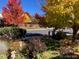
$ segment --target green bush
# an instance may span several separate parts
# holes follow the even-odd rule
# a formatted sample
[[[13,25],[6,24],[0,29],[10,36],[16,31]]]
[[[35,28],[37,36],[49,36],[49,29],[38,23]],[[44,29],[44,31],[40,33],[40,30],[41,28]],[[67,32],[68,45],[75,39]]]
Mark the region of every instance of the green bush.
[[[4,36],[5,34],[10,37],[13,38],[22,38],[20,37],[24,34],[22,33],[24,30],[18,27],[14,26],[10,27],[8,27],[0,28],[0,36]]]
[[[63,39],[67,37],[65,33],[61,31],[58,31],[55,36],[55,39],[58,40]]]
[[[27,47],[24,47],[20,52],[26,59],[28,56],[28,51]]]
[[[11,27],[10,31],[9,32],[10,36],[13,38],[19,38],[19,37],[21,34],[22,33],[18,30],[21,28],[15,27]]]
[[[46,36],[45,35],[42,39],[43,43],[44,41],[45,43],[48,48],[48,50],[55,50],[59,48],[60,46],[60,44],[58,40],[53,39]]]
[[[9,34],[9,28],[5,27],[4,28],[0,28],[0,35]]]

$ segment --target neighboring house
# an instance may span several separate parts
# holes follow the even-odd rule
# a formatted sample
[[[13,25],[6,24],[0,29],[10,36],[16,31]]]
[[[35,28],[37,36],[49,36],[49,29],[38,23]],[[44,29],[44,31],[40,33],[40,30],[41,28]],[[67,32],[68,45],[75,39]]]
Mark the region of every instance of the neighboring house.
[[[26,24],[25,23],[25,27],[30,28],[40,28],[40,25],[37,23],[30,22]]]
[[[26,12],[23,14],[24,18],[24,23],[32,22],[31,21],[31,16],[29,15],[30,14]]]
[[[4,22],[2,14],[0,14],[0,27],[3,27],[4,26]]]
[[[38,23],[31,21],[33,20],[31,16],[30,17],[29,13],[25,12],[24,15],[25,18],[24,19],[25,25],[24,23],[25,27],[30,28],[39,28],[40,27]]]
[[[3,18],[2,14],[0,14],[0,18]]]

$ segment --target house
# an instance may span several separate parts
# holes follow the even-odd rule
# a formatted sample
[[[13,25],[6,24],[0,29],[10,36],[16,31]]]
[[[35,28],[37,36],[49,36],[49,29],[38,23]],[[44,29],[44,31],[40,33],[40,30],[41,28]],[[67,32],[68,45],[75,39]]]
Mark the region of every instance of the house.
[[[26,12],[23,14],[24,18],[24,23],[32,22],[31,21],[31,16],[29,15],[30,14]]]
[[[30,23],[26,23],[25,26],[25,27],[30,28],[40,28],[40,25],[37,23],[29,22]]]
[[[31,18],[34,18],[30,16],[29,13],[25,12],[24,15],[24,24],[25,22],[24,26],[28,28],[39,28],[40,27],[38,23],[32,21],[34,20]]]
[[[4,22],[2,14],[0,14],[0,27],[4,27]]]

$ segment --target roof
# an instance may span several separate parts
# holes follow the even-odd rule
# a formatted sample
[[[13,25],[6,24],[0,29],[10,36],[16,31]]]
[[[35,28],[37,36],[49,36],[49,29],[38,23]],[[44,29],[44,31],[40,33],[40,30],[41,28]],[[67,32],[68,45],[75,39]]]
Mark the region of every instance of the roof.
[[[3,19],[3,17],[1,13],[0,15],[0,19]]]
[[[26,23],[31,22],[31,15],[30,17],[29,13],[25,12],[24,15],[24,22]]]
[[[24,13],[26,14],[30,17],[31,17],[29,13],[27,12]]]

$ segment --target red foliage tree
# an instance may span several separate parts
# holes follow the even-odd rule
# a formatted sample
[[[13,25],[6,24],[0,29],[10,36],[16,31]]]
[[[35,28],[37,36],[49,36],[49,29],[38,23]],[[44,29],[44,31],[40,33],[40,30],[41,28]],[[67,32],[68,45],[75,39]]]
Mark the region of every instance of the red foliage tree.
[[[8,0],[8,1],[7,5],[3,7],[3,11],[2,14],[4,18],[6,24],[9,25],[13,25],[11,24],[15,25],[18,25],[23,24],[23,18],[25,18],[21,15],[24,13],[21,6],[20,7],[21,1],[22,0]]]
[[[46,27],[47,24],[45,20],[45,16],[40,16],[37,12],[34,16],[38,21],[39,24],[45,27]]]

